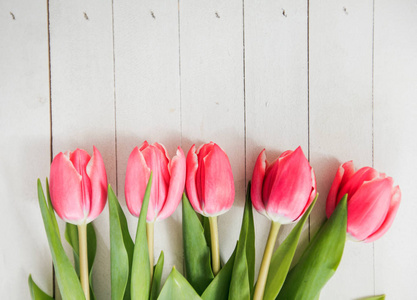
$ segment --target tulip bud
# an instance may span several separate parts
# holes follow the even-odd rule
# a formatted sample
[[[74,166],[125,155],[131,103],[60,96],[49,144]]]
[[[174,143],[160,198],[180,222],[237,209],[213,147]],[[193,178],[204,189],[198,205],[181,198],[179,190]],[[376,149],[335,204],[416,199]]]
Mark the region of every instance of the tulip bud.
[[[326,213],[328,218],[331,215],[341,198],[346,194],[348,195],[348,208],[347,231],[352,238],[359,241],[371,242],[376,240],[382,236],[390,227],[394,219],[401,200],[401,194],[399,186],[394,186],[393,178],[387,177],[385,173],[380,173],[370,167],[364,167],[355,172],[353,162],[349,161],[341,165],[337,172],[331,188],[329,192],[326,204]]]
[[[266,159],[265,148],[259,155],[256,162],[252,178],[251,197],[254,208],[260,213],[264,215],[272,221],[282,224],[287,224],[298,220],[304,213],[316,196],[316,182],[314,173],[300,146],[294,151],[289,150],[283,153],[279,158],[269,165]]]
[[[195,211],[205,216],[210,217],[221,215],[231,208],[233,203],[235,194],[233,176],[231,166],[228,158],[226,154],[217,144],[212,142],[203,145],[195,151],[195,144],[190,149],[187,156],[187,170],[186,189],[189,200]]]
[[[95,219],[102,211],[106,203],[107,197],[107,177],[103,160],[99,151],[95,147],[92,158],[85,150],[77,149],[73,152],[59,153],[53,160],[50,171],[50,189],[51,201],[54,209],[61,219],[72,224],[79,225],[88,223]]]
[[[125,183],[125,196],[127,206],[131,214],[137,217],[139,216],[146,188],[151,170],[153,173],[153,177],[147,216],[147,222],[152,222],[164,219],[170,216],[176,209],[181,199],[185,183],[185,172],[186,166],[184,153],[179,146],[175,155],[171,161],[165,148],[162,144],[155,143],[151,146],[145,141],[140,148],[137,147],[132,151],[128,160]]]

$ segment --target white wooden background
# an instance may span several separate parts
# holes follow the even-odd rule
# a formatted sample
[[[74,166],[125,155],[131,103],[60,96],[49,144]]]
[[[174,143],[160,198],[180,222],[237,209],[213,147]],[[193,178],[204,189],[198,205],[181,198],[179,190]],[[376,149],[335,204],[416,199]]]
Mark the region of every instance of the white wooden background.
[[[364,296],[386,293],[388,299],[416,299],[417,263],[416,215],[417,209],[416,182],[417,158],[417,0],[344,0],[264,0],[203,0],[155,1],[87,0],[0,0],[0,186],[1,193],[0,244],[0,294],[2,299],[29,299],[27,280],[29,272],[44,290],[52,294],[53,282],[51,259],[37,201],[36,179],[48,177],[50,161],[58,152],[81,147],[91,152],[93,144],[101,151],[107,168],[109,182],[115,189],[124,208],[124,176],[128,157],[133,147],[146,140],[165,144],[172,156],[178,144],[187,152],[193,143],[199,144],[213,140],[223,147],[230,157],[235,179],[236,197],[232,211],[220,218],[221,255],[226,258],[231,254],[239,232],[246,182],[250,180],[256,156],[265,147],[270,160],[284,151],[301,145],[316,172],[320,199],[305,230],[303,246],[325,218],[325,199],[338,165],[352,158],[358,168],[367,165],[393,176],[402,189],[402,201],[396,220],[388,233],[374,244],[348,243],[339,269],[323,291],[321,299],[357,299]],[[155,254],[164,249],[166,261],[164,279],[173,265],[182,270],[181,210],[177,209],[172,217],[156,225]],[[94,285],[98,299],[110,299],[108,208],[95,222],[98,240],[98,252],[94,269]],[[269,227],[268,220],[255,213],[258,270]],[[133,235],[137,220],[128,214],[129,224]],[[280,243],[292,227],[285,226],[280,235]]]

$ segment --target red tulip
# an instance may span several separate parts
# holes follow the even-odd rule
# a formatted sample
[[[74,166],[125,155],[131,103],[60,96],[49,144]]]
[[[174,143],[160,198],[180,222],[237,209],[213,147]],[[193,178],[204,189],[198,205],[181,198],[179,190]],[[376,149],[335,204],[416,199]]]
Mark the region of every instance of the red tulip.
[[[53,160],[50,171],[50,187],[51,201],[54,208],[60,218],[69,223],[78,225],[91,222],[101,213],[106,203],[107,197],[107,178],[104,163],[100,153],[95,147],[92,158],[85,150],[77,149],[73,152],[68,151],[64,153],[59,153]]]
[[[316,192],[316,182],[314,173],[300,146],[294,151],[289,150],[285,152],[276,160],[270,165],[266,160],[265,148],[259,155],[253,172],[251,194],[252,203],[256,210],[267,217],[272,221],[282,224],[287,224],[298,220],[304,213],[314,199]]]
[[[341,165],[337,172],[328,196],[326,206],[326,213],[329,218],[341,198],[346,194],[348,195],[348,209],[347,232],[356,240],[368,242],[374,241],[382,236],[390,227],[394,219],[400,203],[401,197],[399,186],[395,186],[392,178],[383,173],[379,173],[374,169],[370,167],[364,167],[355,172],[353,162],[349,161]]]
[[[125,184],[125,194],[127,206],[131,214],[137,217],[139,216],[145,191],[151,171],[153,172],[153,177],[147,217],[147,222],[152,222],[169,217],[176,209],[181,199],[181,196],[184,190],[185,180],[185,170],[186,166],[184,153],[179,146],[175,155],[171,161],[165,148],[162,144],[155,143],[151,146],[145,141],[140,148],[137,147],[132,151],[128,160]]]
[[[224,213],[231,208],[233,203],[235,194],[233,176],[231,166],[228,158],[226,154],[217,144],[212,142],[203,145],[195,151],[195,144],[190,149],[187,156],[187,170],[186,189],[189,200],[195,211],[205,216],[213,217]]]

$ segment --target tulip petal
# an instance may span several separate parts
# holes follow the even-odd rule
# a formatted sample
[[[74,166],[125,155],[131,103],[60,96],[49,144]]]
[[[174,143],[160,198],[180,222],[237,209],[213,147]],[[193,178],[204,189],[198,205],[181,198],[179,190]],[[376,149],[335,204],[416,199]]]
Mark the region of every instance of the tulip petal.
[[[103,210],[106,203],[107,197],[107,176],[103,159],[100,153],[97,148],[93,145],[93,155],[88,164],[86,168],[86,172],[90,180],[91,184],[91,189],[92,193],[91,197],[90,210],[87,219],[87,224],[99,216]]]
[[[87,217],[89,213],[91,204],[91,196],[92,192],[90,180],[86,172],[88,163],[91,158],[89,154],[84,150],[80,149],[76,149],[75,151],[70,154],[70,159],[74,167],[77,171],[82,177],[81,187],[83,196],[82,200],[83,202],[83,209],[85,217]]]
[[[143,156],[138,147],[135,147],[131,153],[128,160],[126,173],[125,186],[125,193],[126,203],[129,210],[132,215],[139,217],[140,212],[142,203],[150,173],[150,168],[148,168],[145,160]]]
[[[182,149],[178,147],[176,154],[173,158],[169,166],[169,170],[171,175],[169,185],[169,189],[167,197],[165,202],[157,218],[159,220],[165,219],[171,215],[175,210],[179,204],[185,186],[186,166],[186,161],[185,156]]]
[[[196,175],[198,167],[198,159],[197,155],[195,151],[195,144],[190,149],[187,155],[186,164],[186,190],[188,198],[194,210],[201,214],[203,213],[199,200],[197,192],[196,179]]]
[[[393,222],[399,207],[401,200],[401,192],[398,185],[393,190],[393,194],[391,200],[390,207],[387,215],[384,221],[380,227],[372,234],[367,238],[366,237],[365,242],[372,242],[378,239],[388,231],[388,230],[391,226]]]
[[[309,199],[305,207],[297,219],[293,221],[298,221],[304,214],[316,197],[317,191],[316,179],[314,170],[310,166],[311,171],[312,185],[312,187]]]
[[[256,210],[260,213],[265,215],[265,207],[262,198],[263,183],[264,181],[267,161],[266,160],[266,154],[264,148],[259,155],[256,161],[252,177],[251,190],[251,198],[252,204]]]
[[[155,218],[157,218],[165,203],[168,196],[170,180],[171,180],[171,174],[170,167],[171,161],[169,157],[168,153],[164,145],[158,143],[154,143],[153,146],[159,150],[157,154],[159,166],[158,167],[159,172],[158,177],[158,197],[156,202],[156,206],[154,207],[155,213]]]
[[[51,201],[54,209],[60,217],[62,219],[69,223],[76,224],[80,223],[85,219],[83,208],[83,195],[81,185],[82,178],[75,168],[69,158],[69,155],[64,155],[62,152],[56,155],[51,165],[50,174],[50,187]]]
[[[205,173],[204,169],[205,167],[203,162],[206,156],[212,151],[214,144],[213,142],[209,142],[211,143],[204,144],[197,149],[196,154],[197,152],[198,162],[198,167],[196,175],[196,185],[197,195],[200,202],[200,204],[204,212],[204,198],[205,190],[204,192],[205,186]]]
[[[337,197],[338,201],[346,194],[347,194],[350,199],[357,191],[362,185],[364,182],[373,180],[374,179],[381,178],[381,175],[374,169],[370,167],[363,167],[354,173],[349,179],[345,181],[346,183],[345,184],[340,186],[338,195]],[[341,180],[344,181],[344,179]]]
[[[352,160],[347,162],[343,164],[342,165],[342,166],[344,170],[343,176],[341,184],[341,186],[344,186],[347,182],[355,173],[354,165]],[[340,199],[339,200],[340,202]]]
[[[204,180],[203,199],[199,199],[203,204],[203,210],[206,216],[217,216],[229,210],[233,203],[235,194],[233,176],[231,166],[228,158],[225,152],[216,144],[214,144],[212,150],[203,160],[203,163],[199,166],[204,175]]]
[[[86,170],[86,167],[91,158],[89,154],[85,150],[81,149],[76,149],[75,151],[71,152],[69,157],[74,167],[81,176]]]
[[[139,148],[139,151],[141,152],[150,145],[149,144],[149,143],[145,140]]]
[[[164,155],[167,162],[169,163],[170,161],[169,155],[167,150],[166,150],[165,146],[156,142],[152,145],[155,147],[160,150],[160,152]],[[168,178],[169,178],[169,176],[171,175],[167,174]],[[169,167],[167,170],[169,171]]]
[[[289,155],[295,151],[292,150],[287,150],[285,151],[280,155],[279,159],[283,158]],[[297,149],[299,148],[301,149],[300,145]]]
[[[306,208],[305,210],[309,207],[314,200],[316,196],[317,192],[317,185],[315,173],[312,167],[310,167],[311,171],[312,185],[312,190],[310,196],[310,198],[306,206]]]
[[[165,151],[161,151],[160,148],[153,145],[149,145],[148,147],[141,151],[146,162],[147,167],[153,172],[153,179],[149,204],[147,219],[149,222],[153,222],[157,216],[165,201],[167,195],[170,176],[169,174],[168,167],[169,159],[165,156]]]
[[[335,177],[329,192],[326,203],[326,212],[327,218],[331,218],[330,217],[337,205],[341,198],[342,197],[338,198],[338,192],[340,187],[345,185],[348,180],[354,173],[354,166],[352,160],[339,166]]]
[[[277,158],[274,162],[266,167],[266,168],[263,185],[262,196],[264,207],[265,207],[267,202],[266,199],[269,199],[275,182],[278,175],[279,164],[280,162],[280,158]]]
[[[311,168],[300,146],[295,151],[290,154],[280,157],[277,170],[273,170],[269,176],[274,179],[271,191],[268,198],[266,198],[264,193],[264,202],[268,216],[274,221],[282,220],[285,216],[285,222],[296,220],[304,210],[310,198],[312,187],[312,182]]]
[[[211,152],[213,148],[215,143],[214,142],[210,142],[202,145],[198,148],[196,152],[199,158],[199,165],[200,163],[200,156],[201,158],[201,159],[205,157]]]
[[[348,199],[348,219],[347,230],[352,236],[358,240],[364,240],[378,229],[382,224],[386,217],[390,207],[392,186],[393,186],[393,182],[392,178],[386,178],[382,179],[375,179],[371,181],[364,182],[353,196]]]
[[[279,165],[281,160],[292,153],[294,152],[292,150],[288,150],[284,152],[278,157],[278,158],[269,165],[267,165],[265,175],[265,177],[263,189],[263,194],[264,204],[266,203],[264,199],[269,199],[273,187],[278,175],[278,171]],[[268,174],[272,173],[272,175],[271,176]]]

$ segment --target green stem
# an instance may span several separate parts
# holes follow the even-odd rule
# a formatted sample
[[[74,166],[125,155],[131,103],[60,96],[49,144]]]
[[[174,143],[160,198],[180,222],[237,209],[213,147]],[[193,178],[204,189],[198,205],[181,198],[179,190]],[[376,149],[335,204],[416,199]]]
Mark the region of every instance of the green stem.
[[[277,222],[271,222],[271,226],[267,243],[265,248],[263,257],[258,277],[258,280],[255,288],[253,300],[262,300],[263,298],[266,282],[270,264],[271,259],[276,240],[281,224]]]
[[[217,274],[220,270],[220,260],[219,245],[218,232],[217,217],[209,217],[210,231],[211,241],[212,261],[212,267],[214,276],[218,275]]]
[[[153,276],[154,256],[154,222],[148,222],[146,223],[147,237],[148,247],[149,255],[150,267],[151,281]]]
[[[79,250],[80,273],[80,279],[81,285],[85,295],[85,299],[88,300],[90,299],[89,288],[88,262],[87,241],[87,224],[83,223],[85,224],[78,225]]]

